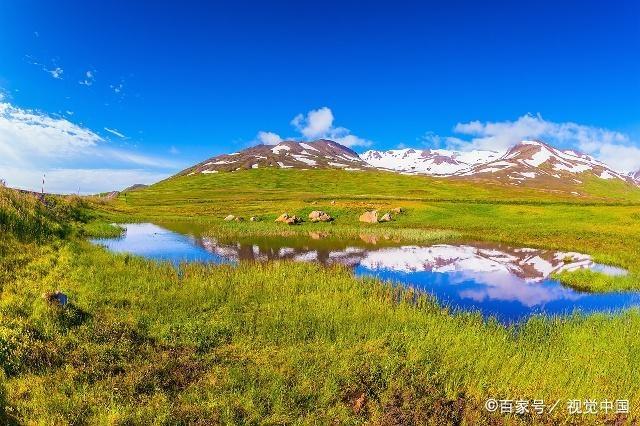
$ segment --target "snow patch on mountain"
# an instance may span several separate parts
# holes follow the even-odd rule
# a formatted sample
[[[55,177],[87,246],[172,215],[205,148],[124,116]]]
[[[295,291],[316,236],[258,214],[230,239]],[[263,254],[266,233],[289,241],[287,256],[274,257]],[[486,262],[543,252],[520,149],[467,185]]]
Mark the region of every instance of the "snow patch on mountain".
[[[457,151],[438,149],[433,150],[399,149],[384,151],[369,150],[360,155],[362,159],[372,166],[383,169],[397,171],[412,174],[424,174],[436,176],[452,176],[475,165],[484,163],[500,157],[501,153],[490,151]]]

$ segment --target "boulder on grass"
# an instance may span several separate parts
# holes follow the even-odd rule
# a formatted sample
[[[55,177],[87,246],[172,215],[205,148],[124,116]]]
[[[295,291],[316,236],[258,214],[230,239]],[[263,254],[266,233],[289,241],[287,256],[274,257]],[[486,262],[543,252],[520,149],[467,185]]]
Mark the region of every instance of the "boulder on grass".
[[[244,218],[240,217],[236,217],[235,216],[234,221],[239,222],[243,222],[244,220]]]
[[[309,220],[312,222],[329,222],[334,220],[334,218],[325,212],[323,211],[312,211],[309,215]]]
[[[315,240],[318,240],[326,238],[330,235],[326,232],[310,231],[309,234],[310,237]]]
[[[229,215],[224,218],[224,221],[233,221],[237,218],[233,215]]]
[[[284,213],[278,217],[275,221],[275,222],[279,222],[286,223],[287,221],[290,217],[287,213]]]
[[[297,216],[293,215],[294,216],[290,216],[285,222],[286,223],[289,225],[295,225],[299,224],[303,222],[302,218],[301,218]]]
[[[378,221],[378,211],[376,210],[372,210],[374,211],[369,211],[364,213],[359,217],[359,221],[361,222],[370,223],[377,223]]]
[[[257,222],[261,220],[258,217],[254,216],[253,216],[248,219],[252,222]]]
[[[401,207],[398,207],[391,210],[391,212],[395,214],[400,214],[405,212],[405,209]]]
[[[393,218],[391,214],[389,213],[385,213],[379,220],[379,222],[390,222]]]

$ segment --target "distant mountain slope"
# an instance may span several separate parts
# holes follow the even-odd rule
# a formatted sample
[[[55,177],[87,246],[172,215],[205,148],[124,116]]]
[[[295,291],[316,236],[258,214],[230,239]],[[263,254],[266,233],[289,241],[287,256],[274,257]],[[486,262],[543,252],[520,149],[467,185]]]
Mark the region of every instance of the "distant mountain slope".
[[[131,192],[140,190],[144,189],[148,187],[148,185],[144,184],[134,184],[122,190],[121,192]]]
[[[582,179],[586,176],[594,176],[604,180],[617,179],[631,183],[628,177],[587,155],[568,150],[559,150],[539,141],[524,141],[509,149],[505,154],[498,159],[483,164],[479,164],[458,174],[463,177],[476,177],[507,180],[514,184],[534,180],[539,182],[543,181],[550,182],[557,180],[571,181],[575,183],[582,183]]]
[[[630,178],[637,184],[640,185],[640,170],[639,170],[629,174]]]
[[[350,170],[362,170],[372,167],[361,159],[356,152],[335,142],[322,139],[310,142],[303,142],[285,141],[275,145],[258,145],[236,153],[220,155],[209,159],[180,173],[181,174],[213,173],[234,171],[238,170],[273,167],[277,168],[320,169],[332,168]]]
[[[499,158],[501,154],[493,151],[482,151],[478,150],[466,152],[446,150],[431,150],[402,149],[383,151],[370,150],[361,154],[361,158],[371,165],[378,168],[412,174],[423,174],[437,176],[451,176],[478,164],[483,164]]]

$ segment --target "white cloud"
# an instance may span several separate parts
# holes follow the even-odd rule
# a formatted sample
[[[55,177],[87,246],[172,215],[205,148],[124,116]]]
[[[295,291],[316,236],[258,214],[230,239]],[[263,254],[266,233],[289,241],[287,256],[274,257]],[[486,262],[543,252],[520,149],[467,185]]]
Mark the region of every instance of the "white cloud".
[[[93,85],[95,78],[95,71],[94,71],[88,70],[90,71],[86,71],[84,79],[79,81],[79,85],[91,86]]]
[[[55,59],[51,61],[52,65],[52,69],[37,60],[32,56],[26,54],[25,59],[29,64],[34,65],[40,67],[44,71],[51,75],[54,79],[61,79],[64,72],[64,70],[55,63],[57,62]]]
[[[151,184],[168,177],[169,173],[164,173],[139,169],[121,169],[99,168],[94,169],[72,168],[59,168],[55,169],[46,169],[45,191],[53,193],[76,193],[79,189],[80,194],[92,194],[117,190],[121,190],[136,183]],[[43,170],[16,168],[0,165],[0,176],[7,181],[9,186],[32,190],[39,191],[42,183]]]
[[[570,122],[554,122],[546,120],[540,115],[533,115],[527,114],[514,121],[486,122],[474,121],[463,123],[458,123],[454,128],[454,132],[467,137],[442,137],[435,135],[430,135],[425,139],[440,142],[444,141],[448,147],[464,150],[483,149],[502,151],[523,140],[530,139],[539,139],[561,148],[575,150],[588,154],[618,170],[626,172],[640,168],[640,148],[628,135],[612,130]]]
[[[116,94],[120,93],[123,89],[124,87],[123,83],[117,83],[119,84],[114,84],[110,85],[110,87]]]
[[[121,138],[126,138],[126,136],[120,132],[114,129],[109,129],[111,128],[104,127],[104,130],[112,134]]]
[[[290,123],[302,136],[305,140],[314,139],[329,139],[348,147],[361,146],[370,146],[372,142],[352,134],[349,129],[342,127],[333,127],[334,115],[330,108],[323,107],[318,109],[309,111],[307,114],[298,114],[292,119]],[[280,142],[283,140],[277,133],[260,131],[258,134],[257,139],[260,143],[272,145]],[[295,137],[291,139],[299,139]]]
[[[57,79],[61,79],[64,72],[64,71],[62,68],[58,67],[55,68],[50,70],[45,69],[48,73],[52,75],[53,78]]]
[[[260,131],[257,136],[257,140],[261,143],[265,145],[276,145],[282,141],[282,139],[278,134],[271,132]]]
[[[317,138],[327,134],[332,129],[334,118],[332,111],[327,107],[323,107],[316,110],[309,111],[306,115],[306,117],[302,114],[298,114],[290,123],[304,136],[310,138]]]
[[[0,102],[0,178],[5,179],[10,185],[27,189],[38,189],[41,174],[46,173],[51,184],[51,176],[57,176],[56,184],[48,189],[53,191],[76,192],[78,182],[82,182],[85,192],[96,192],[108,186],[113,189],[122,182],[131,184],[136,183],[136,177],[151,179],[166,176],[170,171],[174,171],[180,166],[169,160],[144,155],[110,146],[108,142],[91,130],[73,123],[64,118],[53,117],[38,111],[27,110],[16,107],[6,102]],[[108,178],[105,170],[112,170],[114,179]],[[142,171],[137,167],[145,167],[153,169],[147,172]],[[94,176],[102,176],[102,181]],[[127,176],[132,180],[125,182]]]

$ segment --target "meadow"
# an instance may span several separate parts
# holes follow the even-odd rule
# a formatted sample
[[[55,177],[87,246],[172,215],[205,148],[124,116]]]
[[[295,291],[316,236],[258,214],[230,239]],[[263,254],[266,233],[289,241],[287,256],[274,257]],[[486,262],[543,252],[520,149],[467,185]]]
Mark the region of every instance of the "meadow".
[[[633,273],[625,282],[607,281],[599,274],[574,278],[576,285],[638,287],[640,240],[640,207],[637,193],[620,187],[609,194],[595,183],[591,195],[582,199],[523,188],[480,189],[474,184],[380,174],[363,178],[338,172],[309,175],[280,171],[271,176],[252,172],[226,176],[181,177],[111,200],[49,197],[45,205],[33,197],[0,189],[0,367],[0,418],[7,424],[582,424],[631,424],[640,417],[640,310],[615,314],[532,319],[517,327],[508,328],[473,313],[449,312],[424,295],[371,279],[355,279],[348,269],[282,262],[263,264],[243,263],[236,267],[183,264],[179,268],[127,255],[112,254],[87,242],[85,237],[117,235],[120,231],[106,223],[133,221],[197,221],[213,234],[240,235],[296,235],[318,230],[349,237],[363,232],[411,241],[490,240],[531,246],[584,251],[603,261],[628,268]],[[499,415],[483,409],[486,398],[561,401],[552,414]],[[629,399],[631,414],[567,415],[568,399]],[[311,224],[289,227],[271,221],[283,211],[303,215],[319,208],[337,217],[333,224]],[[357,215],[368,208],[388,209],[400,206],[408,211],[389,224],[365,225],[357,222]],[[63,307],[45,300],[41,294],[57,290],[67,293],[70,303]],[[225,214],[261,216],[262,222],[223,223]]]
[[[448,241],[494,241],[516,246],[581,252],[592,255],[596,261],[625,268],[632,273],[626,277],[608,277],[598,274],[564,275],[558,278],[569,285],[593,291],[635,289],[640,286],[640,189],[601,179],[588,180],[578,189],[586,195],[580,198],[570,193],[576,189],[570,188],[563,192],[476,182],[442,180],[417,176],[406,176],[393,173],[348,172],[337,170],[252,170],[239,173],[225,173],[217,175],[182,176],[163,181],[145,190],[124,194],[114,201],[95,205],[101,217],[111,222],[162,221],[197,223],[215,236],[305,236],[311,231],[322,231],[337,237],[352,237],[366,233],[420,243],[423,233],[441,232]],[[337,219],[331,224],[304,224],[298,227],[288,227],[273,222],[283,211],[306,218],[312,210],[324,210]],[[388,211],[396,207],[403,207],[407,213],[395,217],[394,221],[382,224],[361,224],[357,219],[366,210]],[[262,222],[225,223],[222,219],[229,214],[244,217],[258,216]]]

